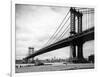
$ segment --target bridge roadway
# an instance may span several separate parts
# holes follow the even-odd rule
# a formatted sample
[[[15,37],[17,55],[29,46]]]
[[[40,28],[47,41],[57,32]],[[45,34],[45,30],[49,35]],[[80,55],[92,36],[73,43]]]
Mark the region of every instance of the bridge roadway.
[[[85,43],[87,41],[94,40],[94,27],[91,28],[80,33],[76,33],[75,35],[71,36],[68,37],[62,40],[48,46],[41,49],[37,51],[33,54],[29,56],[28,56],[24,59],[28,59],[36,56],[41,54],[55,50],[61,48],[68,46],[70,46],[72,42],[76,45],[80,43],[81,42]]]

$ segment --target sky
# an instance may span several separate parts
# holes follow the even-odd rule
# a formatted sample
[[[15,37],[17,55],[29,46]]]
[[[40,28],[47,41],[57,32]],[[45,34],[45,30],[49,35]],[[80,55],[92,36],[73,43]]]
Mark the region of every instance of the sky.
[[[47,6],[43,6],[31,5],[23,4],[25,5],[21,4],[16,4],[15,7],[15,18],[16,24],[15,22],[16,32],[16,59],[21,59],[27,56],[28,54],[28,47],[34,47],[35,52],[43,47],[45,44],[53,34],[64,18],[69,9],[70,8],[64,7],[60,7],[54,6],[56,7],[52,6],[53,7]],[[51,52],[46,53],[38,56],[35,57],[41,59],[54,58],[52,57],[61,58],[68,58],[70,55],[70,47],[66,47],[64,48],[60,48],[62,49],[55,50]],[[94,41],[88,41],[90,42],[86,42],[83,47],[84,52],[84,56],[87,57],[89,55],[94,53]],[[57,38],[59,36],[55,36],[53,39],[53,40]],[[84,30],[87,27],[83,27]],[[66,34],[67,37],[70,34]],[[84,21],[82,22],[85,22],[85,18]],[[67,24],[68,26],[68,23]]]

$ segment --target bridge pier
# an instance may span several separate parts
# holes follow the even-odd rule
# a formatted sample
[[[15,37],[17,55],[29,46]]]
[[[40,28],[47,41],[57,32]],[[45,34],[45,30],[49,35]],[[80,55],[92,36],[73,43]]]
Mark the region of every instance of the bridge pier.
[[[89,62],[84,58],[83,53],[83,43],[79,43],[77,46],[77,58],[75,62],[78,63],[84,63]]]
[[[75,58],[76,56],[76,47],[73,43],[70,47],[70,58]]]
[[[77,45],[77,58],[79,59],[83,59],[83,44],[81,43]]]

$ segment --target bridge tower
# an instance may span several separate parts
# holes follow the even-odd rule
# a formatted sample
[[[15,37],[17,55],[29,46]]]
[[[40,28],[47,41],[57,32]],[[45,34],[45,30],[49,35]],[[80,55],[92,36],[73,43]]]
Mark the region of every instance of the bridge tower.
[[[27,48],[29,49],[29,55],[33,54],[34,52],[34,48],[32,47]],[[34,61],[34,58],[31,58],[30,62],[31,60],[31,62]]]
[[[82,39],[79,39],[79,42],[77,44],[77,58],[79,59],[83,59],[83,43]],[[82,18],[83,14],[81,12],[77,12],[78,24],[78,33],[81,33],[82,31]]]
[[[76,10],[72,8],[70,10],[70,17],[71,15],[70,22],[71,26],[70,27],[70,35],[72,36],[76,34],[75,29],[76,29],[75,26],[75,19],[76,15],[75,14]],[[70,58],[72,59],[76,57],[76,46],[72,41],[70,48],[71,52],[70,50]]]
[[[70,11],[71,18],[70,23],[71,23],[70,30],[70,35],[72,36],[76,34],[75,30],[76,31],[76,20],[75,22],[77,16],[78,23],[77,21],[78,28],[77,29],[78,29],[77,32],[77,33],[81,33],[82,31],[82,16],[83,16],[81,12],[77,11],[75,10],[77,9],[71,8]],[[80,61],[84,59],[83,56],[83,43],[82,39],[79,39],[77,43],[73,42],[71,42],[70,49],[71,50],[70,53],[70,58],[73,60],[71,61],[75,60],[79,61],[80,59]],[[76,53],[76,45],[77,47],[77,56]]]

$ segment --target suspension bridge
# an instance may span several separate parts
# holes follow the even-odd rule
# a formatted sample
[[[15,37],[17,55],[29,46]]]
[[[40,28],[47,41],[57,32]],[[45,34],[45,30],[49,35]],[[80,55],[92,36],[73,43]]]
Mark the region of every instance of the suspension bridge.
[[[83,49],[83,44],[88,41],[94,40],[94,9],[92,8],[82,8],[74,7],[70,7],[68,11],[63,19],[61,23],[58,27],[55,32],[46,43],[41,49],[28,56],[23,59],[25,60],[29,60],[27,59],[34,58],[36,56],[55,50],[65,47],[70,46],[70,58],[74,60],[74,59],[80,62],[84,62]],[[57,39],[54,39],[55,36],[57,36]]]

